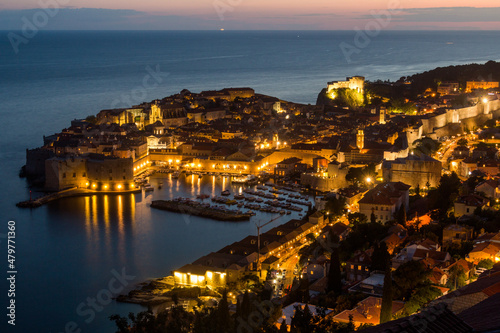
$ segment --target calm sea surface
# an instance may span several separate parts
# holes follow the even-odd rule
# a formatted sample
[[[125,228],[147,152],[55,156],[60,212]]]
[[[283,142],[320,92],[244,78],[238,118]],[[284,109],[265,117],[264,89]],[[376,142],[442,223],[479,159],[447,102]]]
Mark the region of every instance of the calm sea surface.
[[[72,119],[81,118],[107,108],[125,106],[167,96],[185,88],[194,92],[227,87],[250,86],[258,92],[297,102],[314,104],[318,93],[330,81],[353,75],[363,75],[370,79],[393,79],[442,66],[500,59],[499,32],[383,32],[347,61],[339,46],[343,42],[354,45],[354,32],[40,32],[25,45],[21,43],[18,54],[14,53],[5,32],[0,32],[0,163],[2,191],[0,195],[0,251],[2,276],[7,276],[6,245],[7,220],[16,220],[16,327],[6,326],[6,280],[2,277],[0,331],[29,333],[34,332],[65,332],[65,325],[73,320],[83,332],[113,332],[114,325],[106,318],[111,314],[142,310],[139,306],[111,302],[94,311],[85,305],[89,298],[104,298],[114,271],[134,276],[127,287],[146,279],[168,275],[170,271],[203,255],[256,232],[254,223],[269,219],[271,214],[260,214],[247,223],[232,224],[152,210],[148,206],[152,199],[194,195],[198,193],[218,194],[223,187],[231,186],[209,177],[198,179],[165,180],[164,188],[151,194],[91,197],[66,199],[33,210],[17,209],[14,203],[28,199],[29,193],[25,179],[18,179],[18,171],[25,161],[25,149],[41,146],[43,135],[49,135],[69,126]],[[289,216],[271,224],[269,228],[286,221]]]

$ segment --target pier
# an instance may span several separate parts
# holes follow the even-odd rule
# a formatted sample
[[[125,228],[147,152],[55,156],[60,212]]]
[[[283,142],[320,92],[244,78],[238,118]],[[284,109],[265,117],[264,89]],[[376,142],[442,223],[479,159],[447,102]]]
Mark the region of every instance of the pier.
[[[142,190],[139,188],[133,190],[121,191],[109,191],[107,192],[84,189],[74,187],[45,195],[35,199],[31,200],[23,201],[16,204],[17,207],[24,208],[36,208],[50,202],[64,198],[72,197],[85,196],[97,195],[110,194],[118,194],[137,193]]]
[[[211,206],[208,204],[200,204],[202,203],[186,200],[156,200],[151,203],[152,208],[191,215],[209,218],[221,221],[232,221],[236,222],[241,221],[249,221],[252,215],[248,213],[244,213],[227,209],[223,209]]]

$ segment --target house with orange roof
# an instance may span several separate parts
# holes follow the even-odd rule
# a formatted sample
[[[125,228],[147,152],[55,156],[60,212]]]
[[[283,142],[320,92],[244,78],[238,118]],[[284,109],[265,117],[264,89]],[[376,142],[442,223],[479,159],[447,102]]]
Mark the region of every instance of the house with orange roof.
[[[425,253],[431,251],[436,252],[440,252],[441,246],[437,243],[429,239],[425,239],[425,240],[418,242],[411,243],[401,250],[397,255],[393,257],[392,261],[392,265],[395,270],[402,264],[412,260],[419,260],[425,258],[431,260],[435,260],[434,256],[425,255],[427,254]],[[419,250],[417,258],[414,259],[415,253]]]
[[[394,226],[392,226],[389,230],[389,235],[382,240],[387,246],[388,252],[393,255],[394,250],[400,245],[404,242],[407,237],[407,231],[402,225],[398,224]]]
[[[372,212],[375,216],[376,220],[384,224],[389,221],[394,219],[394,215],[403,205],[407,211],[409,207],[409,190],[411,186],[400,182],[386,182],[378,185],[374,188],[367,192],[359,202],[359,212],[367,216],[368,220],[370,219]]]
[[[477,208],[483,208],[489,205],[489,200],[479,195],[475,194],[470,194],[468,195],[462,196],[457,199],[454,204],[454,211],[455,217],[459,217],[465,215],[472,215]]]
[[[485,259],[489,259],[495,262],[500,262],[500,244],[491,241],[487,242],[476,244],[473,249],[466,257],[467,260],[471,262],[476,264],[480,261]]]
[[[443,269],[445,272],[449,272],[453,267],[457,266],[462,268],[468,280],[474,273],[474,265],[471,263],[463,259],[461,259]]]
[[[337,322],[344,323],[349,323],[351,316],[354,324],[357,327],[364,324],[378,325],[380,322],[380,314],[381,310],[382,298],[370,296],[357,304],[356,307],[351,310],[345,310],[338,314],[331,317],[332,320]],[[395,316],[403,312],[404,306],[404,302],[400,301],[392,301],[392,315]]]
[[[488,179],[475,187],[474,191],[478,193],[484,193],[484,195],[488,198],[500,198],[500,181],[495,179]]]
[[[428,280],[433,284],[438,286],[440,285],[444,285],[447,283],[448,279],[448,273],[438,267],[432,267],[432,268],[428,277]],[[421,261],[424,262],[424,261],[425,260]]]

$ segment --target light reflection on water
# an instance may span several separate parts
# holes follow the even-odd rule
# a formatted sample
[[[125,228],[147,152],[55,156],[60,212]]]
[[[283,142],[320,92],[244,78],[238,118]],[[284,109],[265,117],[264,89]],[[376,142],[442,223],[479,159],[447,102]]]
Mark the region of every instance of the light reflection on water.
[[[277,214],[259,212],[248,222],[223,222],[192,216],[152,209],[148,206],[154,200],[187,197],[195,198],[199,194],[219,195],[223,189],[227,189],[233,194],[243,190],[242,184],[232,184],[229,179],[206,176],[200,179],[196,176],[181,177],[174,180],[171,175],[162,174],[151,177],[150,182],[156,190],[152,192],[143,192],[135,194],[105,195],[95,195],[88,197],[67,198],[43,206],[36,214],[46,214],[47,230],[44,250],[48,258],[54,257],[66,266],[58,270],[53,270],[46,274],[49,281],[49,288],[36,297],[41,299],[50,297],[58,287],[57,281],[67,274],[71,274],[71,283],[78,287],[66,287],[60,290],[72,290],[73,307],[59,310],[59,317],[78,320],[82,318],[74,318],[74,308],[80,302],[105,287],[110,277],[110,270],[126,268],[127,272],[135,276],[134,284],[153,278],[170,275],[172,270],[191,262],[213,251],[217,251],[229,244],[256,232],[255,223],[268,221]],[[86,326],[87,331],[98,331],[98,327],[109,326],[107,317],[115,313],[125,315],[130,311],[138,312],[138,308],[129,304],[113,303],[97,316],[96,322]],[[293,211],[291,215],[286,215],[265,227],[264,232],[293,218],[300,218],[299,213]],[[157,187],[162,181],[162,189]]]

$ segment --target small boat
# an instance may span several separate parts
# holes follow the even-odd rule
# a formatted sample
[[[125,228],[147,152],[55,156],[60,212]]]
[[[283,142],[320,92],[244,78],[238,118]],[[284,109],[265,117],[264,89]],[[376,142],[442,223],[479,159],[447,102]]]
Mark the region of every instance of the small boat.
[[[176,171],[172,174],[172,178],[174,179],[178,179],[180,175],[180,171]]]
[[[154,191],[154,187],[153,187],[149,184],[145,184],[144,186],[144,190],[147,192]]]
[[[230,191],[229,190],[225,190],[221,192],[221,195],[225,196],[229,196],[230,195]]]
[[[205,199],[210,198],[210,196],[206,194],[201,194],[197,195],[198,200],[199,199],[203,199],[201,200]]]
[[[286,214],[287,215],[291,215],[291,211],[287,211]]]

